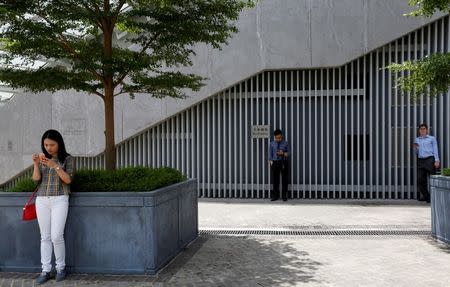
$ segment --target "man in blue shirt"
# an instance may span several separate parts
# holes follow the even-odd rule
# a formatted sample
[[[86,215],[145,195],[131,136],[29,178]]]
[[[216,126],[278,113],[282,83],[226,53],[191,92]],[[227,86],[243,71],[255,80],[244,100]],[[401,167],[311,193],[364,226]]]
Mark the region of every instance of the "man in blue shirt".
[[[418,200],[430,202],[430,196],[428,188],[428,179],[430,174],[434,174],[436,169],[440,168],[440,162],[437,141],[435,137],[428,135],[428,126],[425,124],[420,124],[418,130],[419,136],[415,140],[414,147],[418,158],[417,163],[417,172]]]
[[[278,199],[280,194],[279,190],[280,180],[280,174],[282,179],[282,197],[283,201],[287,200],[288,183],[289,167],[288,163],[289,149],[288,142],[283,140],[283,135],[281,130],[278,129],[274,131],[274,141],[271,142],[269,146],[269,162],[271,166],[273,182],[273,189],[271,197],[271,201],[274,201]]]

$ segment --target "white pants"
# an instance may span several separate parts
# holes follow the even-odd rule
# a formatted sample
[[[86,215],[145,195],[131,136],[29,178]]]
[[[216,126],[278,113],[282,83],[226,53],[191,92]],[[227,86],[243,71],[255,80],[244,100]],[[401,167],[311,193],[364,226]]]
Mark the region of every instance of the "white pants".
[[[53,248],[54,248],[56,263],[56,270],[61,272],[65,267],[65,251],[64,230],[67,217],[69,201],[68,201],[69,195],[63,195],[61,196],[38,196],[36,199],[36,207],[37,217],[41,235],[41,254],[42,272],[50,272],[52,268],[51,261]]]

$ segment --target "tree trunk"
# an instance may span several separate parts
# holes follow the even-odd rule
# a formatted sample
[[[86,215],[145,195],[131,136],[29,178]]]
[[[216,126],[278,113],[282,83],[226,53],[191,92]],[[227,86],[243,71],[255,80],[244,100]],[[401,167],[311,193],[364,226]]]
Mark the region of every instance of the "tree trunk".
[[[112,43],[112,36],[114,28],[109,18],[104,20],[103,39],[103,44],[104,60],[103,64],[104,82],[104,92],[105,120],[105,168],[108,170],[114,170],[116,167],[115,135],[114,112],[114,83],[111,63],[113,54]],[[105,12],[109,12],[109,1],[105,0]]]
[[[112,170],[116,168],[116,162],[115,139],[115,135],[114,112],[114,100],[112,84],[110,86],[105,84],[105,95],[104,99],[105,115],[105,168],[108,170]]]

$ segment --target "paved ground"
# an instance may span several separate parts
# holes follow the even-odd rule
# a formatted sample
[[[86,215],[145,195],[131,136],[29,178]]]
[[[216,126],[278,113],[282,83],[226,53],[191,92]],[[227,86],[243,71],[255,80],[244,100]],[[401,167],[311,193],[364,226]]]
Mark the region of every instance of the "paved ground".
[[[410,202],[367,203],[362,201],[316,202],[293,201],[271,203],[267,201],[224,200],[220,201],[202,200],[199,206],[201,235],[165,269],[155,277],[138,276],[71,275],[63,285],[50,282],[45,286],[219,286],[409,286],[450,286],[450,246],[435,241],[425,231],[430,229],[430,209],[427,205]],[[33,286],[33,279],[37,274],[22,274],[0,273],[0,287],[21,286]],[[271,231],[272,235],[243,235],[247,230],[258,231]],[[287,235],[281,231],[305,231],[295,236]],[[377,231],[367,235],[359,231]],[[236,229],[242,235],[231,235]],[[316,233],[311,231],[325,231]]]

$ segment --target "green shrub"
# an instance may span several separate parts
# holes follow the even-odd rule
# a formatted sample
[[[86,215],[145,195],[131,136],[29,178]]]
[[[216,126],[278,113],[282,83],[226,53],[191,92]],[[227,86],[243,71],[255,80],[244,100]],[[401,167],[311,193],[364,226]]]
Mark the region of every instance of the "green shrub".
[[[33,192],[37,186],[37,185],[32,179],[28,178],[26,179],[21,180],[9,191],[14,192]]]
[[[155,168],[134,167],[130,168],[126,168],[113,171],[103,170],[78,170],[76,173],[72,182],[71,189],[74,192],[105,191],[149,191],[186,180],[186,178],[182,173],[175,169],[166,167],[162,168]]]
[[[442,171],[442,175],[445,176],[450,176],[450,168],[443,168]]]
[[[106,170],[77,170],[72,182],[71,187],[71,192],[114,191],[150,191],[186,180],[186,178],[182,173],[175,169],[166,167],[162,168],[131,167],[112,171]],[[10,192],[26,192],[33,191],[36,185],[31,179],[24,179],[17,184]]]

